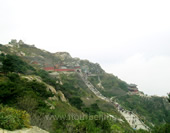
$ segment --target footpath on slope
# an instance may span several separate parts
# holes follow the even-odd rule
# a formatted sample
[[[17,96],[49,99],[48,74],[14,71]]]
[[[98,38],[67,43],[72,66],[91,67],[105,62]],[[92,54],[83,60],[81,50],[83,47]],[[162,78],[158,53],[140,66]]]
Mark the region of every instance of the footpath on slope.
[[[137,129],[138,131],[138,129],[149,130],[149,127],[147,126],[142,122],[140,120],[138,116],[132,112],[127,110],[123,109],[119,103],[115,102],[114,103],[111,99],[104,96],[96,89],[88,79],[86,75],[85,75],[81,72],[77,73],[79,74],[81,78],[89,89],[98,97],[101,99],[105,100],[106,102],[110,102],[114,104],[117,108],[117,109],[126,120],[133,129]]]
[[[122,114],[127,121],[131,126],[133,129],[138,129],[136,130],[140,129],[147,130],[149,131],[149,127],[146,125],[141,121],[140,120],[138,116],[131,111],[127,110],[122,108],[120,104],[116,102],[114,102],[118,111]]]

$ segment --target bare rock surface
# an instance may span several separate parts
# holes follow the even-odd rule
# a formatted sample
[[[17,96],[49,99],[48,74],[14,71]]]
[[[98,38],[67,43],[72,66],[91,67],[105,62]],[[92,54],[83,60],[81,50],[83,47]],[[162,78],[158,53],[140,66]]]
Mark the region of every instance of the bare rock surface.
[[[50,133],[46,131],[35,126],[31,127],[33,128],[26,128],[18,130],[13,131],[3,130],[5,129],[0,129],[0,133]]]

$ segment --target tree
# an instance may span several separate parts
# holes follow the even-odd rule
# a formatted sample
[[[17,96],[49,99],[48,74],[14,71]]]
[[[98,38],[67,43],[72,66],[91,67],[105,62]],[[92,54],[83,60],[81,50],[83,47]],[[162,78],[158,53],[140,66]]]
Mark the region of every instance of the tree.
[[[169,133],[170,131],[170,124],[167,123],[167,124],[157,126],[156,125],[152,131],[152,133]]]
[[[170,103],[170,93],[168,93],[168,100]]]
[[[28,70],[34,71],[34,68],[33,67],[29,65],[18,57],[19,56],[6,55],[6,58],[5,56],[3,60],[2,64],[3,62],[3,66],[2,68],[5,73],[11,72],[22,73],[27,73]]]
[[[79,98],[81,97],[73,97],[69,99],[70,103],[74,106],[79,109],[81,109],[82,106],[84,106],[83,101]]]
[[[34,113],[32,112],[38,107],[38,103],[36,99],[31,97],[32,96],[22,96],[24,97],[19,97],[17,100],[17,105],[18,105],[20,109],[25,110],[30,113]]]

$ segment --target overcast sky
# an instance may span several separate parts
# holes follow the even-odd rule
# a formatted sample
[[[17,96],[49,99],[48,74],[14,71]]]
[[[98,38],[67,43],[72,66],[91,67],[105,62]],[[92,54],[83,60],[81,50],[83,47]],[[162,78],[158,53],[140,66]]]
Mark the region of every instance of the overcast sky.
[[[36,47],[48,50],[49,52],[65,51],[69,52],[73,57],[77,57],[99,63],[106,72],[112,73],[128,83],[133,83],[137,84],[139,89],[145,93],[151,95],[166,95],[170,90],[170,1],[158,0],[98,0],[0,0],[0,43],[4,44],[9,42],[12,39],[20,39],[29,44],[35,44]]]

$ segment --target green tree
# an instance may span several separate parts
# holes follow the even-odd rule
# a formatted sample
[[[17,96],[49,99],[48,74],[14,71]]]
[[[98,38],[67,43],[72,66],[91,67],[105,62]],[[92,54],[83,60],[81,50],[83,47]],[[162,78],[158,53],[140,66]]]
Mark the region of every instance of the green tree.
[[[1,107],[0,110],[0,128],[11,130],[20,129],[24,127],[28,127],[26,128],[30,127],[30,117],[28,113],[26,113],[26,111],[17,110],[12,108],[6,107]]]
[[[11,72],[22,73],[26,74],[27,70],[30,70],[34,71],[34,68],[26,63],[27,62],[22,61],[18,56],[12,55],[14,56],[10,55],[6,55],[6,57],[4,57],[3,62],[3,66],[2,68],[5,73]]]
[[[168,124],[161,125],[159,126],[155,126],[153,130],[152,129],[152,133],[170,133],[170,124],[166,123]]]
[[[73,97],[69,99],[70,103],[74,106],[79,109],[81,109],[82,106],[84,106],[83,101],[79,98],[81,97]]]
[[[168,93],[168,100],[170,103],[170,93]]]

